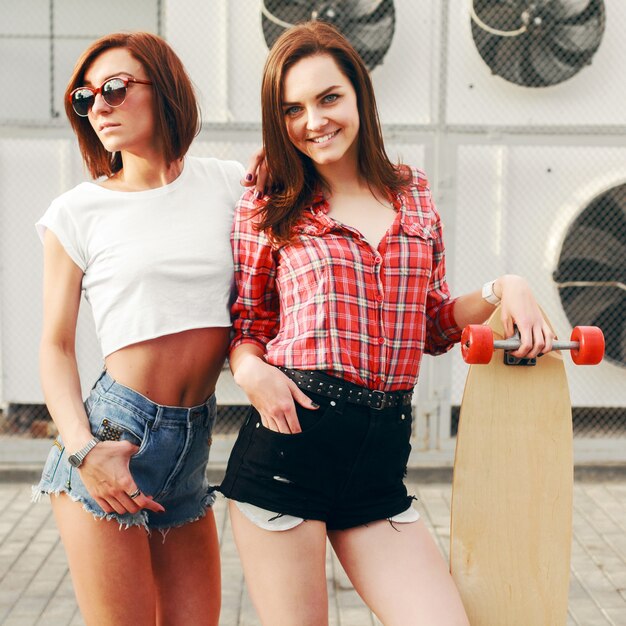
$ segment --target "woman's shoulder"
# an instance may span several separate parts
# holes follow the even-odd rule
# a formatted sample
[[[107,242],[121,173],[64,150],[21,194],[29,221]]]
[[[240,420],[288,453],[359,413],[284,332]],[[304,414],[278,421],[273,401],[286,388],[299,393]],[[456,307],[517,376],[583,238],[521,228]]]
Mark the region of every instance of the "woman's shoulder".
[[[205,157],[187,156],[185,162],[185,168],[191,170],[192,176],[187,178],[194,180],[196,184],[207,185],[214,191],[221,189],[226,192],[224,198],[233,207],[241,193],[241,181],[245,174],[245,170],[242,164],[234,160],[225,160],[212,157]]]
[[[87,265],[87,256],[85,252],[85,237],[86,225],[90,214],[89,207],[94,206],[94,191],[97,195],[98,185],[87,182],[83,182],[52,200],[48,208],[35,224],[36,232],[43,243],[46,230],[50,229],[57,237],[73,261],[85,272]]]
[[[97,184],[98,183],[85,181],[66,191],[52,200],[49,208],[58,211],[72,212],[84,209],[94,198],[94,194],[97,194],[99,190],[104,189]]]
[[[268,195],[257,199],[255,187],[247,188],[241,194],[235,208],[236,220],[249,221],[256,223],[260,220],[260,215],[262,211],[264,204],[269,199]]]
[[[405,203],[404,202],[406,214],[411,216],[423,225],[434,224],[439,221],[439,215],[434,203],[429,183],[426,175],[424,171],[414,166],[401,166],[406,168],[408,182],[408,190],[404,193]]]
[[[198,172],[202,172],[211,176],[223,176],[230,180],[231,179],[241,180],[245,173],[244,166],[239,162],[235,160],[227,160],[211,157],[187,156],[185,161],[187,166]]]
[[[424,188],[429,189],[429,183],[426,173],[421,169],[413,165],[401,164],[399,167],[400,171],[406,176],[409,186],[412,187]]]

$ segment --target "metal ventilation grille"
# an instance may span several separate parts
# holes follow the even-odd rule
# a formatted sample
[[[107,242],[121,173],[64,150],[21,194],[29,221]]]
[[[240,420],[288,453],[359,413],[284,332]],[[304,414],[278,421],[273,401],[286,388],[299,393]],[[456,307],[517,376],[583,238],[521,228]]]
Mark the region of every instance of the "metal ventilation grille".
[[[472,35],[480,55],[495,74],[510,82],[527,87],[546,87],[566,81],[590,63],[601,42],[605,25],[605,13],[604,0],[536,0],[532,2],[525,0],[473,0],[471,12]]]
[[[266,43],[270,48],[284,30],[297,23],[309,20],[323,20],[336,26],[351,42],[370,70],[380,64],[391,44],[395,27],[395,12],[393,0],[337,0],[333,1],[299,0],[264,0],[262,4],[262,28]]]
[[[609,190],[596,198],[587,206],[569,228],[564,241],[558,265],[554,275],[565,312],[572,326],[581,325],[597,325],[604,331],[606,343],[606,359],[626,367],[626,183]]]

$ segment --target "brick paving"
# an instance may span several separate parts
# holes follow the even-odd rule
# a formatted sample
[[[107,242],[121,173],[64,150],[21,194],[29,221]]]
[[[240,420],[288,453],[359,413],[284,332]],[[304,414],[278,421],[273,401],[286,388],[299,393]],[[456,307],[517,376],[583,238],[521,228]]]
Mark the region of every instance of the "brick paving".
[[[30,483],[23,480],[0,481],[0,625],[5,626],[80,626],[84,624],[76,607],[65,558],[48,502],[30,503]],[[574,531],[568,626],[626,626],[626,476],[617,476],[607,480],[589,482],[577,480],[574,495]],[[228,519],[225,499],[219,498],[215,508],[220,536],[223,578],[223,608],[220,623],[224,626],[255,626],[259,624],[246,591]],[[381,625],[363,605],[329,547],[327,561],[327,570],[331,626],[377,626]],[[427,524],[435,534],[440,550],[448,555],[451,484],[440,482],[421,482],[419,486],[410,482],[411,491],[419,497],[418,507]]]

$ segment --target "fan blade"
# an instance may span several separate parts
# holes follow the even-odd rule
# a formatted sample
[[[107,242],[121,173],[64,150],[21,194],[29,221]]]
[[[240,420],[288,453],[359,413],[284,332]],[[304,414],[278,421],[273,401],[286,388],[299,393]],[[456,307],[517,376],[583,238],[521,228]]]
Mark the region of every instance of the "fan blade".
[[[558,57],[545,40],[539,40],[533,42],[530,46],[530,70],[529,75],[535,74],[538,80],[538,84],[547,85],[553,85],[562,82],[566,80],[578,72],[579,67],[565,62]]]
[[[525,58],[527,54],[527,39],[523,37],[513,37],[509,38],[501,38],[498,43],[490,65],[494,73],[511,82],[521,85],[527,85],[523,72],[523,66]]]
[[[488,26],[497,30],[510,31],[518,29],[521,25],[521,10],[515,7],[504,6],[500,7],[490,6],[486,9],[477,11],[479,18]],[[472,32],[480,55],[496,74],[501,73],[494,70],[495,60],[502,38],[492,34],[482,28],[479,24],[472,20]]]
[[[286,23],[293,24],[310,19],[311,17],[312,4],[310,0],[265,0],[265,7],[268,13],[275,17],[279,20]]]
[[[476,46],[479,53],[485,62],[491,67],[497,53],[499,43],[501,38],[492,35],[476,27],[472,23],[472,31]]]
[[[519,29],[523,24],[522,17],[523,9],[517,6],[499,5],[496,6],[492,5],[483,10],[476,9],[476,13],[480,20],[488,26],[494,29],[504,31],[513,31]],[[472,23],[482,30],[481,26],[472,19]]]
[[[264,0],[264,4],[267,11],[276,16],[282,19],[285,14],[294,11],[298,11],[302,13],[310,13],[312,1],[310,0]]]
[[[622,290],[620,299],[603,308],[596,317],[595,321],[595,325],[599,326],[604,331],[606,346],[605,350],[607,358],[621,365],[626,365],[626,326],[623,313],[626,308],[626,296],[624,296]]]
[[[374,24],[367,24],[356,22],[348,22],[345,29],[345,33],[350,40],[353,46],[358,50],[360,54],[365,54],[381,50],[386,51],[390,46],[394,32],[394,22],[391,16]]]
[[[590,281],[613,281],[626,283],[626,264],[622,263],[620,267],[619,259],[626,259],[626,245],[611,233],[606,230],[582,226],[578,226],[566,237],[557,271],[559,283],[577,280]]]
[[[597,320],[606,309],[611,310],[620,305],[624,298],[623,293],[619,289],[605,286],[587,286],[583,287],[560,287],[559,291],[562,302],[570,319],[575,319],[577,325],[596,325]]]
[[[382,8],[384,4],[389,4],[388,0],[349,0],[346,3],[347,12],[352,19],[367,18],[373,15],[377,11]]]
[[[602,264],[593,259],[574,257],[568,260],[561,260],[557,269],[553,275],[556,282],[564,284],[574,282],[611,283],[616,283],[615,268],[611,265]]]
[[[394,9],[393,0],[351,0],[317,1],[312,0],[309,2],[310,8],[310,15],[316,15],[318,19],[325,19],[338,26],[344,31],[347,23],[351,21],[365,21],[371,23],[376,23],[382,18],[394,13]]]
[[[617,238],[626,250],[626,185],[623,184],[611,189],[592,201],[588,208],[579,216],[572,227],[572,231],[579,227],[589,227],[599,229],[611,234],[611,236]],[[626,259],[626,255],[616,258]]]
[[[603,213],[607,215],[607,219],[610,219],[619,222],[622,234],[626,237],[626,184],[622,184],[611,189],[602,196],[603,202]]]
[[[566,52],[574,54],[580,54],[584,53],[590,57],[598,48],[602,39],[603,30],[594,22],[583,24],[577,24],[556,26],[553,32],[554,41],[560,48]]]
[[[615,342],[617,347],[616,349],[615,360],[623,364],[626,363],[626,323],[622,327],[619,341]],[[618,314],[626,309],[626,297],[622,303],[621,309],[618,310]],[[611,350],[611,355],[612,357],[612,352],[611,348],[608,349]],[[613,319],[619,319],[618,317]]]
[[[550,5],[549,9],[553,16],[559,20],[569,20],[574,19],[583,14],[590,6],[593,2],[595,5],[595,0],[553,0]]]

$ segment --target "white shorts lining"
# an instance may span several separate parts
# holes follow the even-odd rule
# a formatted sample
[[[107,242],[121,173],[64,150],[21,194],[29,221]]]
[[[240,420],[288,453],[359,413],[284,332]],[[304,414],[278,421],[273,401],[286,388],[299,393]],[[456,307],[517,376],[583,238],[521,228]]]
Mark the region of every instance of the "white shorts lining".
[[[275,531],[284,531],[294,528],[303,522],[304,518],[288,515],[281,515],[275,512],[261,508],[249,503],[241,502],[234,500],[239,510],[256,526],[266,530]],[[418,521],[420,517],[418,512],[413,506],[409,506],[406,510],[388,519],[392,523],[410,523]]]

